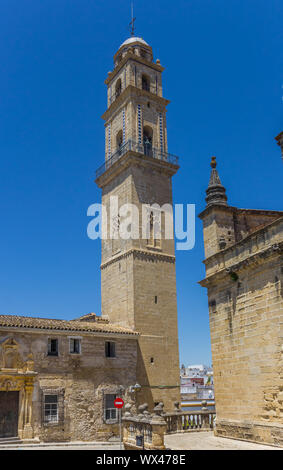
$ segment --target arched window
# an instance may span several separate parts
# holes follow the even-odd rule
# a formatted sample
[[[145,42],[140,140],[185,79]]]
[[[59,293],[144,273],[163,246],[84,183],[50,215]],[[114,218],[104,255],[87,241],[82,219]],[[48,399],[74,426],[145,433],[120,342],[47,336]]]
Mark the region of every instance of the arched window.
[[[122,86],[121,79],[118,79],[117,83],[116,81],[115,92],[116,98],[120,95],[122,90]]]
[[[116,137],[116,147],[119,152],[120,153],[121,153],[121,149],[123,145],[123,134],[121,129],[117,134]]]
[[[153,132],[152,128],[148,126],[145,126],[143,130],[143,140],[144,150],[144,154],[150,156],[152,155],[152,148]]]
[[[142,76],[142,88],[143,90],[150,91],[150,80],[148,76],[144,74]]]

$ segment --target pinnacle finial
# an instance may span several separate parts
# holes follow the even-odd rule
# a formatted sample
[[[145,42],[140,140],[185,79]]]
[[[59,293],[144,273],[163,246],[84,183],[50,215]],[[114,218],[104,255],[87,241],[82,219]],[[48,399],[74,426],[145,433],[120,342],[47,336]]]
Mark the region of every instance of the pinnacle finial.
[[[211,167],[211,173],[208,187],[206,191],[207,196],[206,197],[207,206],[214,205],[227,205],[227,200],[226,191],[224,187],[221,183],[218,172],[216,168],[217,165],[215,156],[212,156],[210,165]]]

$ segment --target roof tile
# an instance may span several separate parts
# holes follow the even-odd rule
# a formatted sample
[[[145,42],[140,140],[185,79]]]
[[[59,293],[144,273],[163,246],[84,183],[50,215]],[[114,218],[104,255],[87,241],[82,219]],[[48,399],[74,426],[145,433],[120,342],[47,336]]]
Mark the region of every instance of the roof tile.
[[[99,332],[102,333],[112,333],[132,335],[138,335],[137,332],[130,329],[109,323],[105,323],[76,320],[63,320],[43,318],[12,315],[0,315],[0,327],[10,327],[29,328],[73,331]]]

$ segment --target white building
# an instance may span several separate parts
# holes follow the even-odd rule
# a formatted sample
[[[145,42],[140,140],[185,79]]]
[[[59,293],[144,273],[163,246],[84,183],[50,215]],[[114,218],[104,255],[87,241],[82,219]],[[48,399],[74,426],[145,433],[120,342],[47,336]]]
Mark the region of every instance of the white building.
[[[202,364],[195,365],[191,365],[187,367],[182,366],[180,373],[180,378],[181,388],[180,390],[182,395],[187,394],[191,395],[196,399],[214,399],[213,375],[213,371],[212,367],[209,367]]]

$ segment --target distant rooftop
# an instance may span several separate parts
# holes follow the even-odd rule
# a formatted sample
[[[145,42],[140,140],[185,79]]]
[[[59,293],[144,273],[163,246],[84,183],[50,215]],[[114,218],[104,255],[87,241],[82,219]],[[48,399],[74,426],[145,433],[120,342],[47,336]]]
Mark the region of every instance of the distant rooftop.
[[[201,364],[196,364],[198,365],[191,365],[187,366],[187,369],[197,369],[201,370],[208,369],[209,367],[205,365]]]

